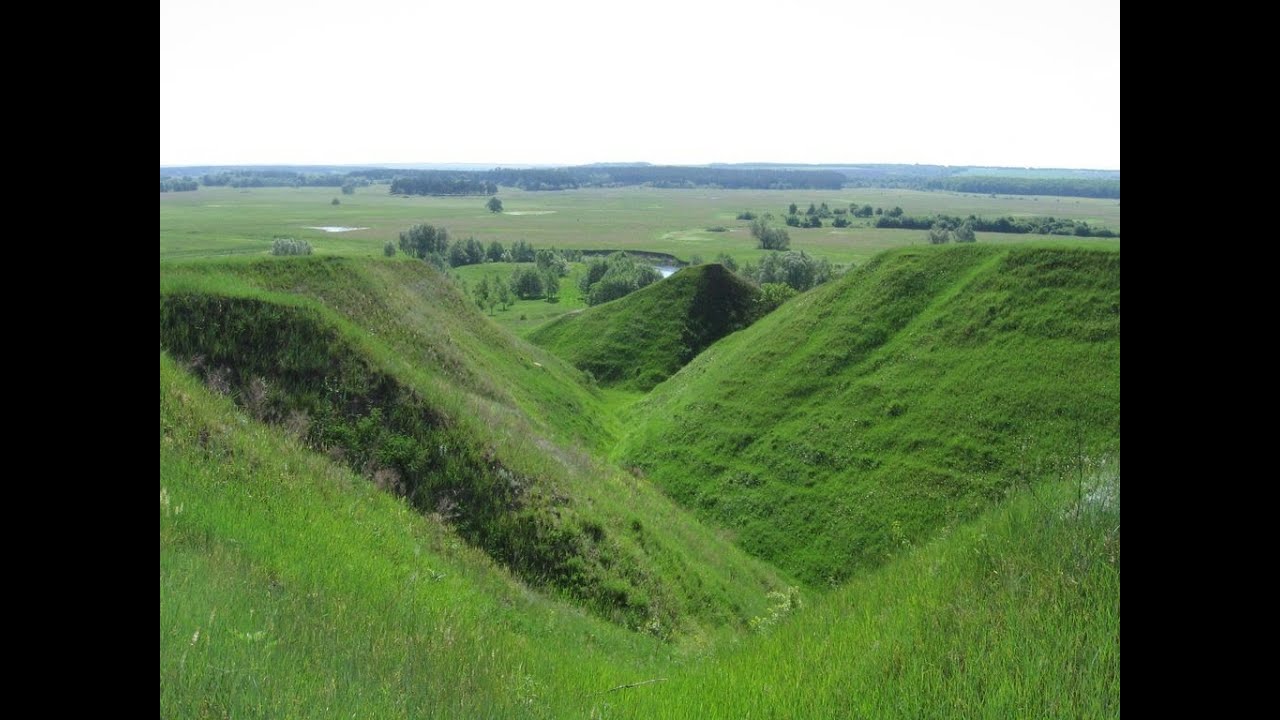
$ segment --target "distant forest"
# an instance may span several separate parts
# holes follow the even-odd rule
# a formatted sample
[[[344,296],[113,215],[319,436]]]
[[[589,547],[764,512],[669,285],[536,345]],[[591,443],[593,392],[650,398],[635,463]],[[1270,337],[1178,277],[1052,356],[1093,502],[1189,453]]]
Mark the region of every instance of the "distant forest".
[[[361,186],[387,184],[392,195],[494,195],[500,186],[535,191],[551,191],[593,187],[651,186],[659,188],[800,189],[837,189],[849,187],[877,187],[951,191],[984,194],[1047,195],[1120,199],[1119,171],[1061,170],[1039,170],[921,165],[837,165],[815,166],[751,165],[668,166],[636,165],[593,165],[559,168],[497,168],[489,170],[447,170],[387,168],[349,168],[337,166],[293,167],[194,167],[161,169],[161,191],[196,189],[192,183],[208,186],[255,187],[341,187],[348,193]]]

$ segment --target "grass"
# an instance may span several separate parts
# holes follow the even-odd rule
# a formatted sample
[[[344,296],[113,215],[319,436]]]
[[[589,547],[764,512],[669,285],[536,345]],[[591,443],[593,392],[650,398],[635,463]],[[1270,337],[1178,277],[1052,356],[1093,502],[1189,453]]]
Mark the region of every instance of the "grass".
[[[492,239],[507,244],[523,238],[538,247],[645,250],[672,254],[687,262],[696,254],[709,261],[723,251],[741,262],[758,262],[761,253],[738,214],[745,210],[783,215],[788,204],[828,203],[833,209],[855,202],[889,208],[900,205],[909,214],[1052,216],[1088,221],[1092,225],[1120,230],[1120,206],[1115,200],[1026,196],[999,196],[861,188],[833,191],[711,190],[666,190],[640,187],[528,193],[504,188],[499,194],[508,212],[549,212],[541,215],[492,214],[486,210],[484,197],[398,197],[387,194],[384,186],[373,186],[341,198],[342,205],[330,206],[334,188],[202,188],[196,192],[163,194],[160,199],[160,259],[170,259],[267,253],[275,235],[308,239],[317,253],[367,257],[381,256],[384,243],[417,222],[447,227],[454,238],[476,237],[487,245]],[[853,228],[789,229],[793,247],[841,264],[862,263],[885,249],[927,243],[924,231],[883,230],[865,226],[875,219],[859,219]],[[980,233],[980,243],[1021,243],[1035,237]],[[305,228],[331,225],[370,228],[339,235]],[[1118,247],[1118,240],[1084,239],[1072,241],[1084,246]],[[725,226],[728,232],[709,232],[707,227]]]
[[[638,688],[618,698],[610,716],[644,718],[786,718],[809,717],[902,718],[1120,717],[1120,560],[1118,467],[1099,466],[1091,468],[1081,503],[1075,483],[1063,482],[1015,493],[1004,505],[917,548],[905,547],[902,558],[798,610],[755,642],[737,644],[651,688]]]
[[[166,717],[878,717],[1117,717],[1119,713],[1119,467],[1092,468],[1082,493],[1073,481],[1017,492],[1003,506],[900,553],[900,558],[826,596],[805,595],[801,607],[750,635],[720,635],[711,643],[677,646],[596,619],[565,603],[531,592],[451,531],[286,435],[249,417],[226,397],[216,397],[162,352],[160,360],[160,713]],[[658,678],[662,681],[609,692],[613,688]]]
[[[597,388],[567,361],[517,336],[558,308],[539,299],[487,317],[441,274],[415,260],[381,258],[383,235],[424,219],[457,228],[556,219],[561,247],[694,248],[700,227],[741,225],[714,214],[740,211],[749,196],[776,205],[779,194],[632,190],[502,195],[509,210],[557,209],[552,215],[488,216],[480,198],[381,198],[363,192],[333,207],[327,190],[200,191],[161,198],[160,519],[161,716],[169,717],[1115,717],[1119,715],[1119,481],[1119,436],[1119,243],[1093,240],[945,247],[902,247],[864,262],[867,245],[838,241],[830,252],[862,263],[843,279],[796,298],[758,322],[719,340],[647,394],[628,382]],[[672,314],[713,270],[693,268],[630,298],[584,312],[562,340],[568,355],[610,347],[627,368],[667,369],[683,314]],[[207,257],[216,253],[253,254],[284,223],[370,225],[365,236],[312,236],[315,258]],[[576,235],[567,218],[599,207],[603,215],[636,221],[629,229],[596,216]],[[486,265],[454,271],[468,283],[512,266]],[[706,233],[715,248],[737,244],[731,233]],[[567,277],[560,306],[581,302]],[[951,202],[1005,201],[957,196]]]
[[[716,340],[749,324],[754,319],[759,289],[717,263],[685,268],[670,277],[624,297],[580,312],[567,314],[534,331],[528,338],[587,372],[602,384],[645,392],[674,373]]]
[[[282,426],[294,426],[310,446],[340,459],[347,467],[399,491],[421,510],[452,517],[459,532],[538,588],[575,600],[616,623],[666,636],[699,636],[718,626],[742,626],[764,605],[766,593],[786,584],[773,570],[743,554],[651,488],[596,460],[591,449],[606,447],[614,431],[574,369],[542,350],[518,340],[486,320],[441,274],[419,262],[300,258],[187,264],[164,273],[161,286],[161,346],[190,363],[211,386],[220,386],[257,417]]]
[[[813,585],[836,584],[883,561],[898,545],[896,538],[917,539],[950,522],[973,516],[1002,497],[1012,480],[1080,454],[1119,451],[1119,253],[1050,247],[1003,248],[978,246],[908,249],[891,252],[840,280],[791,301],[756,324],[717,343],[630,409],[616,456],[711,523],[734,531],[737,544]]]

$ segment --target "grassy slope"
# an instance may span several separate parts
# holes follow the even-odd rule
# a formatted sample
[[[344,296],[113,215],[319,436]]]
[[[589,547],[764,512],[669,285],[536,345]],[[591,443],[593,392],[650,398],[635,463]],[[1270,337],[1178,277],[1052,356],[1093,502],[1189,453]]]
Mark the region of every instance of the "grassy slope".
[[[660,634],[697,635],[723,624],[742,626],[765,606],[765,592],[784,583],[771,569],[739,552],[653,490],[594,460],[590,451],[612,440],[591,393],[575,381],[577,372],[547,352],[516,339],[487,320],[441,276],[420,262],[299,259],[186,264],[161,270],[161,346],[175,348],[184,358],[202,354],[204,371],[225,365],[244,369],[232,390],[244,403],[253,377],[267,375],[277,422],[304,408],[313,420],[308,439],[368,473],[382,467],[419,469],[428,511],[440,497],[460,498],[461,527],[470,527],[472,537],[519,570],[534,584],[564,590],[608,618]],[[494,497],[509,482],[522,485],[511,498]]]
[[[651,688],[639,688],[617,701],[616,716],[642,718],[1107,718],[1120,716],[1120,587],[1119,467],[1092,467],[1080,502],[1072,483],[1055,483],[1018,496],[974,521],[918,548],[905,548],[901,558],[796,611],[792,618],[764,631],[767,637],[729,650]]]
[[[224,398],[214,396],[162,352],[160,360],[160,705],[163,717],[435,717],[557,716],[591,702],[583,696],[646,675],[654,662],[672,652],[652,637],[630,632],[530,592],[446,528],[279,431],[252,420]]]
[[[162,352],[160,360],[160,709],[164,717],[1079,717],[1119,717],[1119,582],[1118,481],[1086,492],[1080,513],[1041,489],[1046,506],[1024,495],[966,527],[952,532],[761,629],[763,637],[692,655],[530,592],[442,526],[208,391]],[[657,677],[661,682],[613,692],[608,689]]]
[[[705,518],[735,531],[737,544],[812,583],[840,581],[859,568],[878,564],[901,544],[955,520],[970,517],[1003,496],[1014,477],[1040,477],[1082,456],[1119,451],[1119,253],[1048,247],[997,248],[980,246],[908,249],[891,252],[837,282],[800,297],[744,331],[714,345],[635,406],[617,456]]]
[[[627,296],[581,312],[563,316],[533,332],[528,338],[591,374],[602,384],[637,390],[648,390],[674,373],[714,341],[749,324],[758,289],[717,263],[682,269],[673,276]]]

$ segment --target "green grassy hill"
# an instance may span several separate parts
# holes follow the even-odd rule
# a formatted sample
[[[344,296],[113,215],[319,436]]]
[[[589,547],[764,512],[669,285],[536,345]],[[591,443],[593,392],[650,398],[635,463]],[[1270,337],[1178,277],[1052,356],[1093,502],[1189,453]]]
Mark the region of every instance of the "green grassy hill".
[[[161,346],[211,387],[234,398],[253,418],[290,430],[309,446],[455,527],[458,533],[536,587],[574,599],[606,619],[663,636],[700,633],[722,625],[742,627],[764,607],[766,593],[786,585],[777,573],[728,544],[649,486],[596,459],[595,450],[611,442],[611,428],[592,393],[577,382],[578,373],[557,358],[493,326],[444,277],[423,263],[302,258],[182,265],[162,274],[160,306]]]
[[[671,375],[714,341],[751,323],[760,290],[720,264],[708,264],[681,269],[671,277],[615,301],[563,316],[534,331],[528,338],[588,372],[601,383],[644,392]]]
[[[1065,248],[971,246],[893,250],[836,282],[793,300],[751,327],[712,346],[634,407],[616,457],[712,522],[732,530],[739,545],[814,584],[835,583],[880,562],[904,541],[920,538],[936,528],[971,516],[1003,497],[1015,479],[1038,479],[1118,451],[1120,415],[1119,253]]]
[[[160,705],[163,717],[827,717],[1116,717],[1119,703],[1119,472],[1091,476],[1084,492],[1062,484],[1021,496],[967,526],[939,537],[828,596],[780,596],[756,616],[751,637],[735,633],[712,644],[673,645],[595,618],[565,603],[534,593],[432,516],[424,515],[278,428],[259,422],[162,353],[160,361]]]
[[[1119,717],[1119,251],[1054,245],[915,247],[891,251],[734,333],[701,332],[714,318],[734,318],[750,291],[717,265],[690,269],[634,295],[544,328],[567,356],[621,351],[619,389],[648,372],[675,373],[644,395],[594,387],[570,362],[495,325],[442,275],[420,261],[376,258],[236,258],[160,265],[160,698],[163,717],[777,717]],[[682,367],[664,365],[696,345],[671,339],[721,337]]]

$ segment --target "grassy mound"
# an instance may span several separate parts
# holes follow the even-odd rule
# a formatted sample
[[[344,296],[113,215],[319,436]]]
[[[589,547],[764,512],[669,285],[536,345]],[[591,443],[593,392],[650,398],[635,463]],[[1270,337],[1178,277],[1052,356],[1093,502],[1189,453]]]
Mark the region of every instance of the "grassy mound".
[[[1089,457],[1118,451],[1120,414],[1119,253],[1061,247],[967,247],[909,249],[887,253],[838,281],[796,299],[749,328],[714,345],[634,407],[617,457],[710,521],[734,530],[739,545],[812,583],[837,583],[859,568],[876,565],[901,545],[948,523],[972,516],[1002,497],[1016,479],[1040,477]]]
[[[756,311],[757,288],[717,263],[682,269],[673,276],[620,299],[558,318],[530,334],[531,341],[548,349],[595,377],[601,384],[645,391],[667,378],[720,338],[749,325]]]
[[[784,581],[765,565],[749,558],[647,486],[599,462],[582,447],[609,437],[591,408],[595,398],[574,379],[577,373],[556,358],[497,329],[456,293],[449,281],[422,263],[309,259],[231,263],[172,273],[161,285],[160,344],[212,388],[233,398],[252,418],[287,429],[305,443],[446,523],[531,584],[568,597],[614,622],[662,636],[697,634],[721,625],[742,627]],[[262,288],[291,288],[289,295]]]

